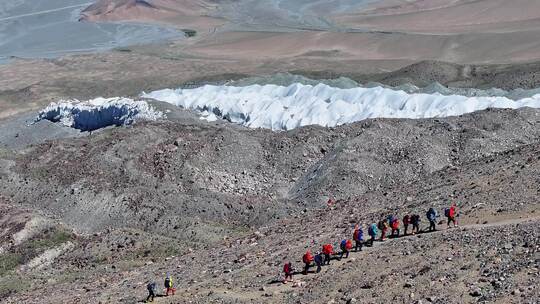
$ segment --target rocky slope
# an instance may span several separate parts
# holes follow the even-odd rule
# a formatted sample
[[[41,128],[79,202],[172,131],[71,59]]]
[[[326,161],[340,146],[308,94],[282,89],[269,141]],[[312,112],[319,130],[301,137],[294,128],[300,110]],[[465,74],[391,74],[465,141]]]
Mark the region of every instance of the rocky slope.
[[[154,104],[169,115],[167,120],[106,129],[76,139],[67,133],[62,138],[2,151],[0,165],[2,212],[3,277],[0,290],[12,303],[44,302],[36,295],[56,291],[45,301],[57,303],[115,302],[132,303],[144,298],[146,281],[171,272],[178,280],[179,297],[159,298],[159,303],[250,303],[311,303],[346,302],[381,303],[387,300],[447,303],[486,301],[499,303],[537,301],[539,290],[533,282],[538,276],[538,171],[540,167],[538,110],[490,110],[459,117],[424,120],[371,120],[335,128],[308,127],[277,133],[266,130],[251,130],[221,122],[205,123],[191,113],[158,103]],[[368,224],[389,213],[401,215],[414,211],[423,214],[430,205],[442,210],[451,200],[459,201],[461,228],[384,242],[324,269],[321,274],[297,277],[302,288],[273,283],[284,261],[290,259],[299,267],[303,251],[350,236],[353,223]],[[326,207],[328,196],[338,199],[335,206]]]

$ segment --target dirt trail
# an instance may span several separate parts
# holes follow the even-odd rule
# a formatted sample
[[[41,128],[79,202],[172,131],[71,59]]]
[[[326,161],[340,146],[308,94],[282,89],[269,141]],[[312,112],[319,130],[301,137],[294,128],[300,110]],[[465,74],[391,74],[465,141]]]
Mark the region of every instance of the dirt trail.
[[[397,242],[402,241],[406,238],[418,236],[418,235],[425,236],[432,236],[432,234],[438,234],[456,230],[461,231],[466,231],[469,229],[483,229],[491,227],[519,224],[523,223],[536,221],[540,220],[540,217],[533,217],[529,218],[518,218],[510,220],[507,220],[485,224],[473,224],[461,226],[454,228],[448,228],[438,229],[434,232],[430,232],[423,230],[418,234],[412,235],[401,236],[397,238],[388,238],[382,242],[378,241],[374,242],[373,247],[364,246],[362,252],[352,251],[350,253],[349,258],[337,259],[337,255],[334,255],[330,266],[333,267],[338,268],[361,257],[365,252],[381,246],[385,246],[392,242]],[[268,290],[280,291],[292,289],[294,284],[290,283],[288,284],[269,284],[270,288]],[[316,266],[312,266],[310,272],[311,276],[313,276],[312,270],[317,268]],[[310,278],[306,276],[299,276],[302,278],[309,280]],[[298,280],[298,277],[294,280]]]

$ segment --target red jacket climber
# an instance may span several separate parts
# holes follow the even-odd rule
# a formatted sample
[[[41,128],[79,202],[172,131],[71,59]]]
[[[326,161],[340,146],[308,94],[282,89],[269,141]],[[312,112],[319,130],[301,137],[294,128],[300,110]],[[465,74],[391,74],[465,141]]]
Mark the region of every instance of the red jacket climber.
[[[284,274],[285,272],[285,277],[283,281],[284,284],[286,284],[288,279],[292,280],[293,279],[292,274],[293,271],[292,264],[291,262],[287,262],[284,266],[283,269]]]
[[[455,204],[451,204],[453,205],[448,209],[447,214],[447,219],[448,219],[447,223],[447,227],[450,227],[450,223],[454,223],[453,224],[455,228],[457,226],[456,213],[457,213],[456,206]]]
[[[310,263],[314,261],[314,258],[310,251],[309,250],[304,254],[303,258],[303,262],[306,263]]]
[[[400,227],[399,229],[400,224],[399,220],[396,218],[395,217],[391,223],[391,236],[394,237],[399,237],[400,233]]]
[[[309,268],[314,260],[314,258],[310,251],[308,250],[303,256],[303,261],[305,265],[303,273],[305,276],[308,272]]]
[[[327,264],[328,265],[330,264],[331,256],[334,252],[333,246],[330,244],[326,244],[322,246],[322,251],[324,255],[324,260],[323,264]]]

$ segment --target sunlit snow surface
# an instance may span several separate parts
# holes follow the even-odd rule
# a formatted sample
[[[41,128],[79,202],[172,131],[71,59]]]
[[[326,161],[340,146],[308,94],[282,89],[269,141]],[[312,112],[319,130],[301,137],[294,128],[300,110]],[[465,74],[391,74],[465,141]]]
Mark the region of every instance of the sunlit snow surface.
[[[109,126],[118,126],[130,124],[137,120],[156,120],[164,115],[160,112],[155,110],[144,101],[136,101],[126,98],[98,98],[86,102],[72,101],[63,101],[56,103],[52,103],[38,114],[36,121],[45,120],[62,123],[63,125],[84,131],[90,131],[95,130]]]
[[[505,97],[469,97],[456,95],[426,94],[410,94],[403,91],[379,87],[341,89],[322,84],[313,86],[296,83],[289,86],[267,85],[252,85],[243,87],[206,85],[195,89],[161,90],[142,94],[142,97],[150,98],[199,111],[210,120],[220,118],[252,128],[266,128],[274,130],[288,130],[307,125],[318,125],[330,127],[363,120],[369,118],[409,118],[413,119],[452,116],[459,115],[489,108],[514,108],[527,107],[540,108],[540,94],[514,101]]]

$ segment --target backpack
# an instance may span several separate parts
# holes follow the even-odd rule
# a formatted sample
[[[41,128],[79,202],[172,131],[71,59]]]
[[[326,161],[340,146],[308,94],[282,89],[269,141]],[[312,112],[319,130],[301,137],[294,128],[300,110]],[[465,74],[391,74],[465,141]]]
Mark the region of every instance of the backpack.
[[[165,281],[164,284],[166,288],[171,288],[172,286],[172,281],[168,276],[166,279],[165,277]]]
[[[430,221],[434,221],[436,218],[436,211],[432,208],[431,208],[427,211],[426,215],[427,217]]]
[[[347,240],[345,246],[346,249],[348,250],[352,249],[353,245],[352,247],[352,243],[351,240]]]
[[[286,273],[290,273],[292,271],[291,267],[287,262],[284,266],[283,271]]]
[[[323,253],[326,254],[332,254],[333,250],[332,245],[328,244],[324,245],[323,246]]]
[[[346,242],[346,240],[342,240],[340,244],[340,248],[343,249],[347,248],[346,247],[347,240]]]
[[[310,252],[306,252],[308,253],[304,254],[303,258],[303,262],[307,264],[311,263],[313,261],[313,257]]]
[[[449,217],[450,215],[450,209],[449,208],[445,208],[444,213],[445,217]]]
[[[384,221],[380,220],[382,221],[379,221],[377,226],[378,226],[379,229],[383,230],[385,228]]]
[[[368,229],[368,233],[370,236],[374,236],[376,235],[378,231],[377,230],[377,226],[375,224],[371,224],[369,228]]]
[[[363,230],[361,229],[359,229],[355,239],[355,241],[362,241],[363,239]]]
[[[406,225],[410,223],[411,223],[411,217],[409,215],[405,215],[403,218],[403,224]]]
[[[392,223],[392,229],[398,229],[399,227],[399,220],[395,219],[394,219]]]

